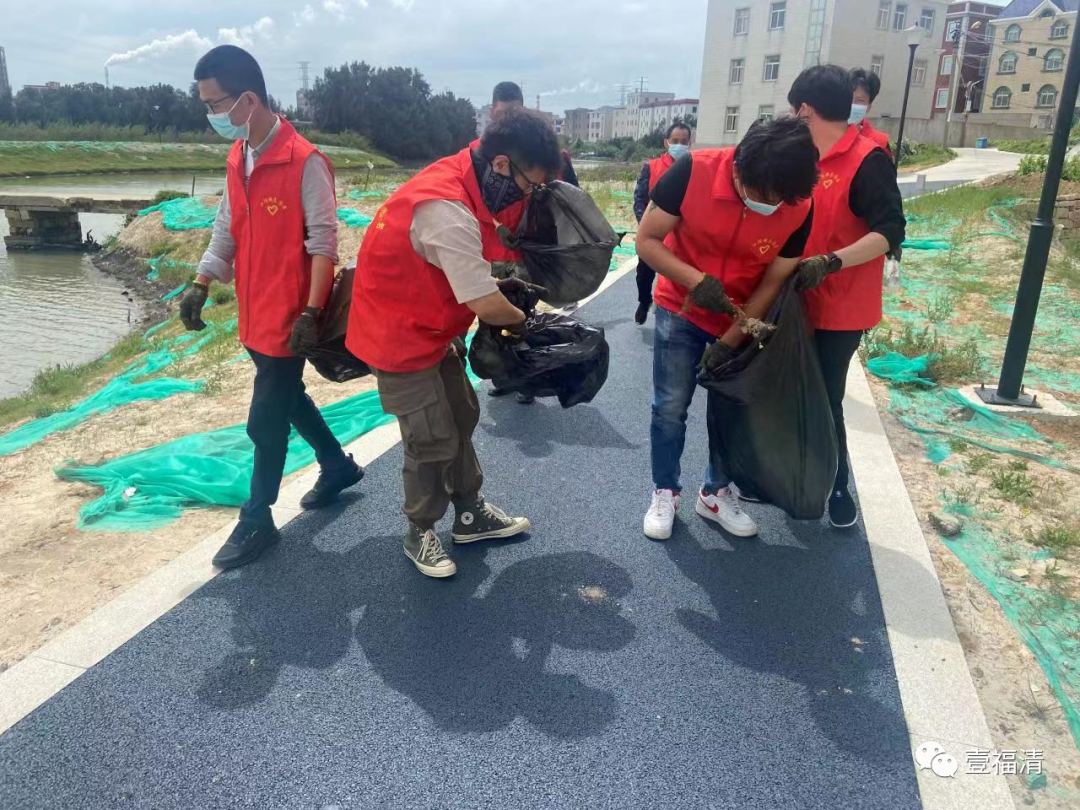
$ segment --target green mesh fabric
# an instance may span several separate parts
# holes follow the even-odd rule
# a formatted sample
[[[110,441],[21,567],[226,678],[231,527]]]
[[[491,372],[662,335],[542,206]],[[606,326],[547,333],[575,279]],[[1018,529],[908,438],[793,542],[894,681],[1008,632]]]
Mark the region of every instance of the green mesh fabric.
[[[345,208],[337,208],[337,218],[348,227],[356,228],[365,227],[372,222],[372,218],[355,209]]]
[[[894,352],[890,352],[885,355],[868,360],[866,365],[868,370],[876,376],[901,384],[914,384],[927,387],[934,387],[936,382],[926,377],[928,366],[931,358],[926,356],[910,358]]]
[[[217,213],[216,209],[204,205],[199,197],[187,197],[165,201],[137,212],[139,216],[146,216],[152,213],[161,211],[164,227],[169,230],[176,231],[211,228],[213,224]]]
[[[348,192],[345,196],[350,199],[360,201],[373,198],[379,198],[387,196],[387,192],[379,190],[357,190],[355,189]]]

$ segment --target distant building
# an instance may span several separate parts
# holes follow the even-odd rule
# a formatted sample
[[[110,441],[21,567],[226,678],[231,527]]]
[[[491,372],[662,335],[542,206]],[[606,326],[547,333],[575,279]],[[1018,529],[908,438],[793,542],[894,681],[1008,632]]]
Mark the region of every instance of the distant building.
[[[576,108],[570,110],[566,110],[562,133],[570,143],[574,143],[579,140],[584,142],[588,140],[590,117],[591,110],[584,108]]]
[[[642,108],[655,103],[674,100],[675,94],[670,92],[650,91],[641,90],[628,93],[625,104],[617,108],[613,124],[613,138],[640,138],[640,120]]]
[[[691,120],[696,121],[699,107],[699,99],[693,98],[685,98],[651,102],[640,106],[638,121],[638,127],[635,137],[642,138],[659,129],[665,129],[677,119],[683,121]]]
[[[941,45],[943,51],[938,61],[931,117],[942,117],[948,114],[950,94],[955,86],[955,95],[952,106],[954,113],[979,113],[982,109],[992,39],[989,24],[1003,10],[998,6],[966,1],[953,3],[948,7]],[[959,76],[955,75],[958,64]]]
[[[482,136],[489,122],[492,108],[492,104],[486,104],[476,109],[476,127],[478,137]]]
[[[6,61],[5,49],[0,45],[0,97],[10,93],[12,89],[10,84]]]
[[[606,105],[589,112],[588,136],[585,140],[589,142],[598,142],[610,140],[614,137],[614,127],[616,107]]]
[[[989,59],[982,121],[1021,126],[1052,128],[1064,77],[1064,70],[1069,54],[1072,27],[1076,24],[1080,0],[1013,0],[990,24],[992,46]]]
[[[298,117],[302,119],[310,120],[312,112],[310,101],[310,91],[301,89],[296,92],[296,109]]]
[[[51,81],[43,85],[24,85],[23,90],[34,90],[43,92],[50,91],[60,90],[62,86],[60,82]]]

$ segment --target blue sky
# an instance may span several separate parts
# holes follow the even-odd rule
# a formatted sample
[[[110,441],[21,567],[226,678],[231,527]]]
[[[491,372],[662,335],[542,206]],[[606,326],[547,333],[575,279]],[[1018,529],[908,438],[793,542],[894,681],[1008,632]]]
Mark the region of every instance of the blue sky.
[[[435,90],[448,89],[479,104],[490,97],[491,86],[502,79],[523,82],[529,106],[535,105],[538,92],[542,108],[553,111],[619,102],[619,85],[648,77],[648,88],[696,97],[700,83],[706,0],[650,4],[625,0],[549,0],[540,3],[515,0],[279,0],[243,4],[229,0],[188,0],[162,3],[128,0],[43,0],[39,3],[5,2],[0,44],[5,47],[12,85],[103,80],[103,65],[111,58],[110,74],[113,84],[129,86],[159,82],[187,87],[196,58],[211,45],[229,41],[247,47],[261,61],[272,95],[290,101],[299,85],[298,61],[310,61],[312,78],[326,67],[354,60],[419,67]]]

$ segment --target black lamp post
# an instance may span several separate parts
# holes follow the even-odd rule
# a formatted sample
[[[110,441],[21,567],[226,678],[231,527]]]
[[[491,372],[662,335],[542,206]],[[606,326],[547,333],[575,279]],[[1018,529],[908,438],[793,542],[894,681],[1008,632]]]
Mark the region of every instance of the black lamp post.
[[[1033,397],[1023,392],[1022,383],[1054,231],[1053,217],[1080,84],[1080,26],[1074,25],[1073,36],[1061,94],[1044,183],[1036,217],[1032,224],[1014,307],[1014,311],[997,389],[981,387],[977,392],[986,403],[1034,407],[1040,407]]]
[[[905,124],[913,72],[913,67],[917,48],[926,41],[931,33],[924,28],[917,25],[904,30],[909,48],[909,60],[897,140],[896,161],[898,167],[902,157],[902,149]]]

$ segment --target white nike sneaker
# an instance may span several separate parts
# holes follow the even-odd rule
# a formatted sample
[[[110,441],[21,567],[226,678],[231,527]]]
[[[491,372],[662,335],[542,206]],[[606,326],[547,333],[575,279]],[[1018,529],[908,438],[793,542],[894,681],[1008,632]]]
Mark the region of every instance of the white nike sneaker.
[[[729,488],[725,487],[712,496],[700,491],[694,507],[698,515],[717,523],[727,532],[738,537],[750,537],[758,534],[758,527],[751,517],[742,510],[738,497]]]
[[[666,489],[654,491],[650,506],[644,518],[644,534],[651,539],[658,540],[666,540],[671,537],[673,524],[680,500],[680,495],[672,490]]]

